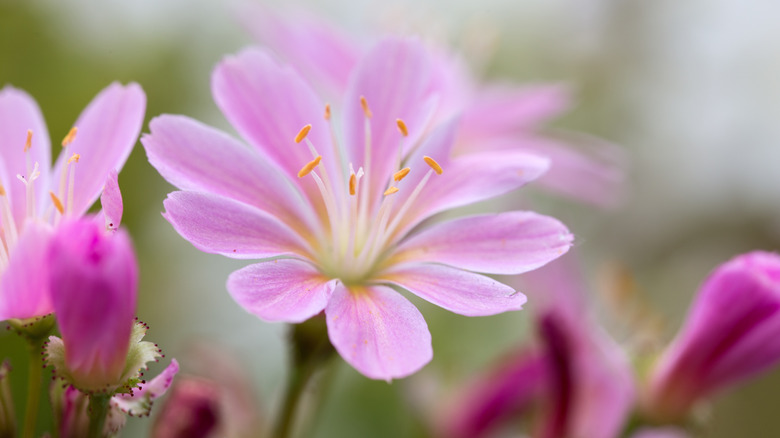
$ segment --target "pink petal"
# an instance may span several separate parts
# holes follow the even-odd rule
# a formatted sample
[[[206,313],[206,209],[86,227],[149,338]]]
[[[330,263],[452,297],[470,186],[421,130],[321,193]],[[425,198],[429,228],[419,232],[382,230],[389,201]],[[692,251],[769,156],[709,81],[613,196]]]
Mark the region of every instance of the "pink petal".
[[[178,372],[180,367],[176,359],[172,359],[170,363],[162,372],[146,383],[141,383],[139,388],[134,389],[131,394],[118,394],[111,399],[111,403],[117,406],[124,412],[128,414],[137,416],[148,415],[153,401],[165,394],[173,382],[174,377]]]
[[[443,166],[443,175],[433,174],[409,211],[402,220],[401,230],[396,235],[402,235],[425,219],[439,212],[492,198],[514,190],[539,177],[546,171],[549,165],[549,160],[537,156],[514,152],[489,152],[461,156],[453,159]]]
[[[540,267],[564,254],[570,248],[573,237],[565,226],[556,219],[531,212],[514,211],[500,214],[473,216],[454,220],[434,226],[412,237],[401,244],[393,260],[421,262],[425,261],[441,263],[468,270],[496,274],[520,274]]]
[[[348,288],[339,284],[335,289],[332,297],[325,310],[330,341],[345,361],[369,378],[389,380],[407,376],[417,371],[430,361],[432,357],[431,337],[424,319],[418,310],[405,298],[391,289],[383,286],[357,287]]]
[[[48,131],[39,107],[33,98],[23,91],[6,85],[0,92],[0,135],[4,136],[0,144],[0,181],[8,194],[15,222],[20,227],[26,214],[26,186],[17,179],[17,175],[28,176],[27,159],[33,165],[38,162],[40,175],[35,182],[36,209],[40,213],[48,199],[48,186],[51,158],[51,148]],[[28,129],[33,131],[31,150],[26,154],[24,150]]]
[[[75,140],[61,152],[54,168],[53,193],[59,194],[60,175],[65,161],[75,154],[80,154],[79,162],[73,165],[76,173],[74,184],[74,206],[67,206],[75,216],[79,216],[86,212],[98,197],[105,181],[110,171],[122,168],[138,138],[144,118],[146,99],[144,92],[138,84],[134,83],[124,86],[118,83],[113,83],[98,94],[83,111],[74,125],[78,130]],[[65,195],[62,200],[67,200]]]
[[[232,273],[228,278],[227,287],[233,299],[247,311],[264,320],[273,322],[280,321],[295,323],[300,323],[321,312],[326,306],[338,281],[330,279],[319,272],[310,264],[299,260],[289,259],[282,259],[251,265]]]
[[[105,182],[102,193],[100,198],[102,211],[105,221],[105,227],[109,230],[115,230],[119,228],[123,213],[123,204],[122,195],[118,183],[118,175],[116,170],[111,170]]]
[[[350,39],[334,26],[302,10],[284,10],[276,11],[266,6],[254,3],[243,5],[240,11],[239,19],[252,36],[259,42],[269,47],[296,68],[309,83],[316,85],[333,96],[341,96],[346,88],[350,72],[356,64],[362,51],[354,38]]]
[[[276,218],[254,207],[226,198],[212,194],[191,192],[172,192],[164,202],[166,211],[163,215],[174,227],[179,234],[199,249],[206,252],[221,254],[229,257],[241,259],[253,258],[257,259],[289,255],[301,255],[306,254],[307,243]]]
[[[422,44],[415,40],[387,39],[376,45],[360,62],[353,73],[345,98],[344,107],[345,141],[349,159],[356,169],[361,165],[366,172],[366,179],[371,182],[371,194],[381,194],[392,172],[397,170],[397,158],[402,137],[395,120],[402,119],[410,130],[410,136],[403,141],[407,145],[412,145],[424,130],[433,112],[432,98],[428,93],[431,76],[430,60]],[[361,105],[361,95],[365,98],[372,114],[369,122],[371,134],[370,138],[371,162],[367,164],[364,156],[366,115]]]
[[[51,231],[49,227],[37,221],[30,221],[26,225],[15,248],[12,252],[8,266],[0,273],[0,321],[13,318],[23,319],[46,315],[54,311],[49,292],[48,285],[46,256],[49,242],[51,238]]]
[[[238,132],[287,173],[290,178],[298,182],[313,196],[320,197],[310,178],[298,179],[297,172],[313,158],[305,143],[296,144],[294,140],[301,129],[308,124],[312,125],[308,138],[317,149],[331,176],[341,169],[332,151],[330,129],[324,118],[325,105],[291,67],[279,65],[266,51],[250,48],[242,51],[236,55],[226,57],[217,67],[212,76],[212,93],[217,104]]]
[[[209,192],[249,204],[277,217],[301,233],[314,226],[314,213],[303,195],[280,169],[226,134],[189,118],[181,116],[165,115],[154,118],[150,123],[151,134],[143,136],[141,141],[146,149],[150,163],[172,184],[183,190]]]
[[[492,315],[513,310],[520,310],[527,300],[523,294],[504,284],[485,276],[442,265],[424,263],[422,264],[407,265],[395,268],[379,276],[380,279],[402,287],[428,301],[452,312],[467,316],[479,316]]]

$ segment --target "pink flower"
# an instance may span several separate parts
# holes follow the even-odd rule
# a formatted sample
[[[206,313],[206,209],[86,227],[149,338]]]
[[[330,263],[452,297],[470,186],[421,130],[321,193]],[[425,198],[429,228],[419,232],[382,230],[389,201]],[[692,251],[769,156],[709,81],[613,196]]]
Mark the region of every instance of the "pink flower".
[[[65,146],[52,167],[49,137],[42,115],[35,101],[23,91],[7,86],[0,91],[0,132],[4,138],[0,145],[0,220],[2,224],[0,252],[0,320],[33,318],[51,313],[54,308],[48,293],[45,271],[46,248],[53,231],[64,217],[81,217],[98,197],[107,179],[115,181],[116,175],[110,176],[111,171],[121,168],[130,153],[140,131],[145,109],[145,95],[137,83],[126,86],[114,83],[99,93],[80,115],[73,130],[62,140]],[[121,208],[110,207],[112,219],[121,213]],[[115,194],[108,194],[110,200]]]
[[[601,140],[581,134],[542,131],[544,124],[567,111],[573,105],[567,88],[558,84],[523,85],[505,84],[480,84],[460,57],[439,46],[430,50],[434,79],[430,85],[440,104],[433,117],[440,121],[457,112],[462,115],[454,153],[495,150],[516,150],[540,155],[551,159],[551,169],[537,181],[540,186],[560,195],[601,206],[611,206],[619,200],[624,181],[625,156],[620,148]],[[302,10],[278,12],[257,4],[248,4],[240,9],[239,19],[258,42],[266,45],[292,64],[297,71],[327,96],[340,96],[346,91],[353,70],[369,46],[364,41],[371,38],[351,38],[327,22]]]
[[[659,419],[674,420],[685,417],[695,403],[744,380],[777,364],[780,359],[780,256],[772,253],[756,251],[736,257],[717,268],[702,285],[687,317],[686,322],[674,341],[658,361],[650,376],[645,409],[649,416]]]
[[[430,335],[420,311],[390,287],[400,287],[453,312],[474,316],[520,309],[526,297],[507,286],[477,273],[514,274],[537,268],[567,251],[573,238],[559,221],[527,211],[466,217],[429,227],[413,235],[409,232],[435,214],[505,193],[541,175],[548,166],[544,159],[516,152],[475,153],[460,157],[451,157],[457,119],[426,129],[437,100],[431,92],[432,69],[427,52],[413,40],[385,40],[368,53],[354,69],[341,111],[344,133],[341,145],[328,109],[293,69],[281,66],[265,51],[250,49],[225,59],[215,70],[211,85],[216,102],[237,130],[253,145],[251,151],[225,134],[182,116],[161,116],[150,123],[151,134],[141,138],[151,162],[166,179],[183,190],[168,195],[165,216],[182,236],[202,250],[238,259],[265,259],[231,274],[227,287],[234,299],[248,311],[267,321],[301,322],[325,310],[330,341],[345,360],[369,378],[389,379],[412,374],[432,358]]]

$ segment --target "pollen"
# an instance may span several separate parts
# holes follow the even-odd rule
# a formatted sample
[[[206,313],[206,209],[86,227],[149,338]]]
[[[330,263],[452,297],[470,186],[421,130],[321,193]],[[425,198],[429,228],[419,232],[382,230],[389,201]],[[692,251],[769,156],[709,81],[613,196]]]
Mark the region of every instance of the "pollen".
[[[384,193],[384,196],[387,196],[395,193],[399,191],[400,190],[396,187],[394,186],[390,186]]]
[[[404,178],[410,173],[410,169],[411,168],[407,167],[398,171],[393,174],[393,180],[397,182],[399,182]]]
[[[73,162],[78,163],[80,156],[79,154],[74,153],[68,160],[68,164],[75,163]]]
[[[318,166],[320,162],[322,157],[321,156],[317,156],[316,158],[308,163],[298,172],[297,177],[301,178],[307,175],[314,170],[314,168]]]
[[[408,130],[405,122],[401,119],[400,118],[395,121],[399,130],[404,137],[408,137]]]
[[[438,175],[440,175],[444,172],[441,166],[432,158],[428,156],[424,156],[423,158],[427,165],[428,164]]]
[[[326,121],[331,119],[331,109],[330,104],[326,104],[325,107],[324,118]]]
[[[73,126],[70,130],[67,135],[63,138],[62,142],[62,146],[65,147],[72,143],[74,140],[76,136],[77,132],[77,127]]]
[[[301,128],[301,129],[298,133],[295,138],[295,143],[299,143],[304,140],[310,131],[312,127],[312,124],[308,124]]]
[[[372,117],[372,113],[368,105],[366,98],[363,96],[361,96],[360,99],[361,106],[363,110],[365,115],[368,119]]]
[[[357,178],[355,174],[353,172],[350,176],[349,181],[349,194],[353,197],[356,193]]]
[[[64,207],[62,203],[58,197],[52,192],[49,192],[50,196],[53,203],[55,207],[59,212],[60,214],[64,214]]]
[[[24,149],[24,153],[30,150],[32,146],[32,138],[33,132],[32,130],[28,130]]]

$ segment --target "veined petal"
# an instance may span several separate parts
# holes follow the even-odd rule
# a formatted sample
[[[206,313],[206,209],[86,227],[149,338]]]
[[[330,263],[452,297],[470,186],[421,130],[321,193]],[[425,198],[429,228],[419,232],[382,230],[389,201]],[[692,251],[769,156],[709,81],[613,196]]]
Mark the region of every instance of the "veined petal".
[[[122,168],[138,138],[145,113],[146,97],[141,87],[134,82],[124,86],[118,83],[113,83],[98,94],[83,111],[74,125],[78,131],[72,143],[62,150],[54,168],[54,178],[50,184],[59,184],[64,162],[76,153],[81,157],[75,166],[77,175],[74,181],[73,205],[68,207],[76,217],[82,215],[96,200],[110,171]],[[55,186],[53,192],[58,193],[59,188]]]
[[[171,192],[163,203],[166,211],[163,215],[174,227],[180,235],[204,252],[215,253],[238,259],[257,258],[266,258],[287,255],[303,255],[307,253],[307,243],[276,218],[252,206],[233,200],[212,194],[191,192]]]
[[[531,212],[516,211],[492,215],[473,216],[454,220],[434,226],[412,237],[401,244],[392,260],[398,262],[437,262],[463,269],[494,274],[518,274],[538,268],[562,255],[570,248],[573,237],[565,226],[556,219]]]
[[[2,138],[0,142],[0,181],[8,194],[15,221],[18,227],[26,214],[26,186],[16,179],[18,174],[27,177],[27,167],[28,153],[30,165],[38,163],[40,175],[35,183],[35,198],[37,202],[36,209],[40,212],[44,204],[48,199],[48,182],[51,159],[51,148],[48,131],[43,117],[35,100],[25,92],[7,85],[0,92],[0,134]],[[24,150],[28,131],[33,131],[31,148],[26,154]]]
[[[45,315],[53,312],[53,307],[49,293],[46,272],[48,265],[46,261],[48,245],[51,238],[51,229],[41,222],[31,221],[27,223],[7,266],[0,277],[0,321],[13,318],[18,319],[25,319]]]
[[[366,178],[371,182],[371,194],[382,194],[391,173],[396,170],[397,157],[403,136],[397,130],[396,119],[402,119],[410,129],[410,135],[403,141],[408,145],[413,144],[426,127],[427,121],[433,114],[432,98],[428,93],[431,76],[431,63],[421,42],[409,39],[387,39],[377,44],[360,62],[353,72],[345,98],[344,107],[345,140],[349,161],[357,167],[362,166],[366,171]],[[365,126],[367,119],[361,104],[361,96],[365,98],[372,115],[368,120],[370,127],[370,164],[365,161],[366,137]]]
[[[330,129],[323,117],[325,106],[305,81],[290,66],[280,66],[267,51],[250,48],[226,58],[217,66],[212,76],[212,94],[217,104],[234,127],[266,156],[287,173],[289,177],[306,188],[306,192],[314,196],[315,187],[310,179],[298,179],[297,174],[301,167],[313,159],[305,144],[296,144],[295,137],[306,124],[312,125],[308,138],[320,153],[328,171],[333,175],[340,166],[332,152]]]
[[[340,284],[335,289],[332,297],[325,310],[329,337],[333,345],[342,357],[352,366],[369,378],[389,380],[407,376],[417,371],[432,359],[431,337],[424,319],[414,305],[398,293],[389,288],[381,286],[359,287],[347,287]]]
[[[142,383],[139,388],[134,389],[131,394],[119,394],[111,398],[111,404],[117,407],[129,415],[139,417],[149,415],[154,400],[164,394],[171,385],[175,376],[179,370],[179,365],[176,359],[172,359],[170,364],[158,375],[146,383]]]
[[[538,156],[515,152],[488,152],[461,156],[449,161],[442,175],[433,175],[425,186],[412,207],[402,220],[402,225],[396,235],[401,236],[423,220],[439,212],[492,198],[504,194],[522,186],[542,175],[549,168],[549,160]]]
[[[120,225],[123,213],[123,201],[120,189],[118,183],[118,175],[116,170],[111,170],[105,182],[100,199],[101,203],[101,209],[105,222],[106,229],[113,230],[117,230]]]
[[[512,310],[520,310],[527,300],[523,294],[504,284],[483,275],[478,274],[442,265],[422,263],[397,267],[379,276],[379,281],[386,281],[404,288],[428,301],[452,312],[467,316],[479,316],[492,315]]]
[[[277,217],[300,233],[315,226],[314,213],[305,197],[280,169],[223,132],[184,116],[162,115],[150,121],[151,134],[143,136],[141,140],[146,150],[150,162],[167,181],[183,190],[209,192],[249,204]]]
[[[300,323],[321,312],[326,306],[339,280],[331,280],[320,273],[310,264],[300,260],[284,259],[250,265],[232,273],[228,278],[227,289],[236,302],[250,313],[266,321],[281,321],[293,323]]]

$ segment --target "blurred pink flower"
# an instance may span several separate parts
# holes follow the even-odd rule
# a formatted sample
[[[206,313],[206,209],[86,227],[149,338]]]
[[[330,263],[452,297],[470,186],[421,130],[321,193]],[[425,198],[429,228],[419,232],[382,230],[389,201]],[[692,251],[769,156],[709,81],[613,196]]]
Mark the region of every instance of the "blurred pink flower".
[[[183,190],[171,193],[165,202],[165,216],[183,237],[204,251],[241,259],[269,259],[232,273],[227,286],[234,299],[248,311],[265,320],[299,323],[325,310],[330,341],[345,360],[368,377],[388,380],[414,373],[432,358],[430,335],[420,311],[389,286],[398,286],[453,312],[473,316],[520,309],[527,299],[516,290],[475,272],[515,275],[541,266],[567,251],[573,238],[558,220],[526,211],[461,218],[427,228],[410,237],[410,231],[435,214],[506,193],[540,176],[547,169],[547,160],[516,152],[483,152],[451,157],[457,118],[426,129],[437,103],[432,89],[432,67],[427,51],[414,40],[388,39],[376,45],[354,68],[343,105],[344,145],[338,144],[328,110],[293,69],[279,65],[265,50],[247,49],[222,61],[213,73],[212,89],[216,102],[237,130],[255,147],[250,150],[221,132],[184,117],[163,115],[150,122],[151,134],[141,138],[151,162],[166,179]]]
[[[121,85],[115,82],[99,93],[84,110],[63,142],[65,146],[55,164],[51,165],[51,147],[46,126],[36,102],[23,91],[7,86],[0,91],[0,131],[4,139],[0,143],[0,225],[0,240],[0,320],[33,318],[51,313],[53,309],[46,283],[46,249],[54,229],[64,217],[80,217],[86,212],[101,192],[106,181],[117,181],[115,171],[121,168],[129,155],[140,131],[145,109],[145,95],[138,84]],[[121,199],[117,210],[114,193],[108,193],[105,204],[111,204],[106,215],[108,228],[113,221],[121,219]]]
[[[684,418],[695,403],[773,366],[780,362],[780,256],[773,253],[755,251],[737,257],[719,267],[706,279],[692,305],[685,323],[674,341],[658,361],[649,378],[647,397],[644,406],[647,414],[656,419],[673,420]]]
[[[438,108],[433,116],[435,120],[445,120],[453,114],[463,114],[453,151],[457,154],[472,151],[507,150],[523,151],[547,157],[551,160],[550,170],[537,181],[540,186],[561,195],[600,206],[611,206],[618,201],[624,181],[624,170],[627,161],[621,149],[605,141],[581,134],[562,132],[541,132],[545,123],[567,111],[572,105],[568,88],[560,84],[518,85],[502,83],[480,84],[460,57],[442,47],[431,47],[428,54],[432,59],[432,80],[430,86],[438,100]],[[347,90],[352,72],[367,49],[372,38],[351,38],[329,23],[302,10],[275,11],[271,8],[257,4],[246,4],[239,10],[239,19],[258,42],[266,45],[286,60],[324,95],[329,98],[342,95]]]

